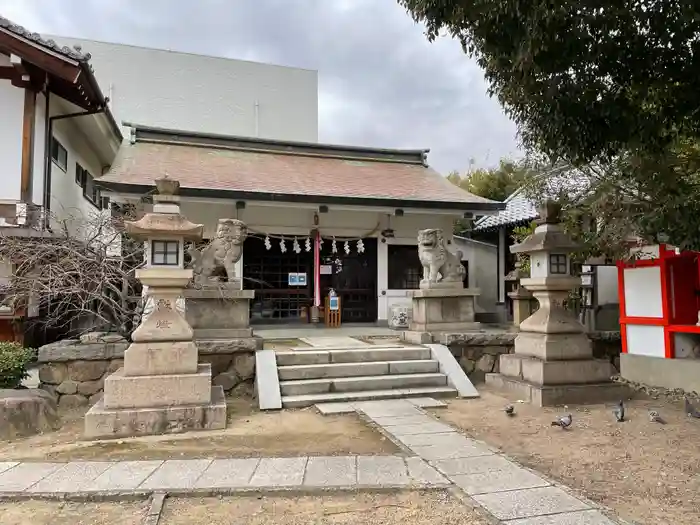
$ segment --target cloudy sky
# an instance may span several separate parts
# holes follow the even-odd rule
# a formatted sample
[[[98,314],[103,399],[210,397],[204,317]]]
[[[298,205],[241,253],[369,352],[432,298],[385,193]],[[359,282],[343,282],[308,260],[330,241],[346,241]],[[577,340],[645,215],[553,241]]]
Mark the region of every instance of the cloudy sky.
[[[163,0],[0,0],[0,14],[36,32],[259,61],[319,70],[319,95],[320,141],[381,147],[431,148],[429,162],[441,172],[467,169],[472,158],[477,166],[494,166],[501,157],[518,156],[514,125],[506,118],[496,100],[489,99],[481,70],[464,55],[456,42],[446,38],[430,45],[424,37],[422,27],[416,25],[395,0],[200,0],[196,2]]]

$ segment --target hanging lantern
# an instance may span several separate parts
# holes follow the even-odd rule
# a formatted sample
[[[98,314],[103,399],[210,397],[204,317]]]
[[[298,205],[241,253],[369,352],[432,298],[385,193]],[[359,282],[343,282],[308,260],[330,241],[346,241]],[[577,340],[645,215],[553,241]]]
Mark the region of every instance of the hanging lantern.
[[[332,244],[332,248],[331,250],[333,254],[337,253],[337,248],[336,241],[335,237],[333,237]]]
[[[282,253],[286,253],[287,250],[286,247],[284,238],[283,237],[280,241],[280,249]]]
[[[293,251],[298,254],[299,253],[301,252],[301,248],[298,241],[296,237],[295,237],[293,241]]]
[[[347,256],[348,255],[350,254],[350,248],[349,243],[350,242],[346,241],[344,243],[344,250]]]
[[[359,239],[357,242],[357,252],[361,254],[362,252],[363,254],[365,250],[364,245],[362,239]]]
[[[312,248],[311,241],[311,239],[307,237],[305,241],[305,248],[306,252],[310,252]]]
[[[264,241],[264,245],[267,251],[268,249],[268,252],[271,248],[271,242],[269,236],[266,235]]]

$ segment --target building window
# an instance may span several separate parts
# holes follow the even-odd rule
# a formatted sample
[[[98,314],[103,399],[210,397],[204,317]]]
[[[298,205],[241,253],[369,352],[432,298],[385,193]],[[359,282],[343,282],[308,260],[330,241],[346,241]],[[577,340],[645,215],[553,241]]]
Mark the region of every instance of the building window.
[[[418,254],[418,246],[388,245],[388,289],[405,290],[418,289],[422,278],[423,270]]]
[[[51,142],[51,157],[53,162],[61,169],[65,172],[67,169],[67,151],[61,143],[54,137],[52,137]]]
[[[76,163],[75,176],[75,181],[81,188],[85,188],[86,180],[88,173],[80,164]]]
[[[567,274],[567,256],[562,254],[550,254],[549,260],[550,272],[552,274],[563,275]]]
[[[84,184],[82,185],[83,191],[83,196],[94,205],[99,208],[101,208],[102,202],[99,187],[95,183],[95,181],[91,174],[85,170],[83,172],[84,180]]]
[[[180,245],[179,241],[157,241],[153,240],[151,248],[151,262],[153,265],[178,266],[179,264]]]

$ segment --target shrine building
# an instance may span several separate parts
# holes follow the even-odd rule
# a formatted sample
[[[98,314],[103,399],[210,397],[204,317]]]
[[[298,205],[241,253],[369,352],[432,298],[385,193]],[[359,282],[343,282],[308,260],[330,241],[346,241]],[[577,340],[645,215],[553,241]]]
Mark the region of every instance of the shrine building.
[[[342,322],[386,324],[392,306],[409,306],[408,290],[418,289],[422,274],[416,240],[419,229],[441,228],[451,249],[454,220],[498,213],[505,205],[464,191],[428,166],[426,150],[393,150],[229,136],[130,125],[132,138],[122,146],[112,167],[97,182],[113,204],[144,203],[155,188],[155,180],[165,176],[180,182],[181,211],[192,222],[205,224],[205,238],[213,238],[219,218],[241,219],[249,227],[242,258],[238,263],[237,275],[242,276],[242,288],[256,290],[249,312],[253,324],[291,323],[308,321],[311,306],[321,304],[332,288],[340,298]],[[467,266],[465,287],[479,288]]]

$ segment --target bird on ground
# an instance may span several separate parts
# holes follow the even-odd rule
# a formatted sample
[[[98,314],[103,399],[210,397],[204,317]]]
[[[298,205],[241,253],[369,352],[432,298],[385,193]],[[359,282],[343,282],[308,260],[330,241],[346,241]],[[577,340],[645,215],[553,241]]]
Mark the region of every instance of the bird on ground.
[[[505,412],[507,416],[511,417],[515,415],[515,410],[513,405],[509,404],[504,407],[504,412]]]
[[[570,414],[566,414],[568,415],[558,416],[555,421],[552,421],[551,426],[558,426],[562,428],[563,429],[567,429],[572,423],[572,415]]]
[[[690,400],[686,397],[685,398],[685,412],[688,417],[696,418],[700,419],[700,411],[691,404]]]
[[[658,411],[654,410],[650,410],[649,413],[649,418],[650,422],[653,422],[661,424],[666,424],[665,420],[661,417]]]
[[[625,409],[624,404],[622,400],[620,400],[618,404],[615,407],[613,411],[615,418],[618,422],[623,422],[625,419]]]

